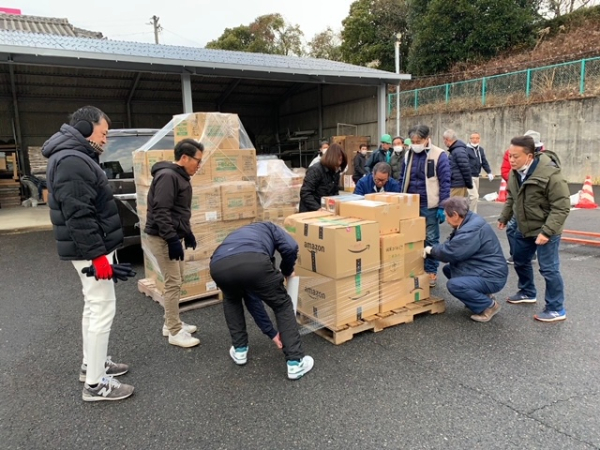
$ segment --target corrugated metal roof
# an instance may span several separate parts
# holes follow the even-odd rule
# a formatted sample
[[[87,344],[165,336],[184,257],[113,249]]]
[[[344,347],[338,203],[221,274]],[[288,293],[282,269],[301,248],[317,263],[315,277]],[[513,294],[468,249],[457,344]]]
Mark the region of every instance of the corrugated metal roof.
[[[313,77],[315,82],[329,82],[353,79],[352,83],[357,83],[360,79],[381,82],[396,82],[400,78],[408,80],[409,76],[400,76],[389,72],[320,59],[249,53],[176,46],[161,45],[122,41],[106,40],[93,40],[73,37],[0,30],[0,53],[28,55],[23,60],[33,63],[31,56],[49,58],[64,58],[72,60],[72,64],[91,66],[90,61],[96,61],[99,67],[127,69],[130,62],[132,70],[142,64],[151,64],[152,70],[157,72],[168,71],[190,72],[200,75],[210,74],[232,76],[241,71],[247,71],[255,74],[260,73],[263,78],[267,73],[274,79],[289,79],[295,76]],[[248,73],[247,78],[254,78]]]
[[[17,15],[0,13],[0,29],[36,33],[84,38],[103,39],[102,33],[80,29],[69,23],[68,19],[43,17],[27,15]]]

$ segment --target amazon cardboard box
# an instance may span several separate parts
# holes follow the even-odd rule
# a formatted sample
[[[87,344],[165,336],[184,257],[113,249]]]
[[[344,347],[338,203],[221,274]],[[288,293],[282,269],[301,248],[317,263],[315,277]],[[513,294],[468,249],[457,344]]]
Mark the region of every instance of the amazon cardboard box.
[[[379,223],[360,219],[335,216],[326,216],[301,220],[294,236],[299,246],[298,265],[305,269],[331,278],[338,279],[379,268],[380,260]]]
[[[424,259],[423,257],[424,241],[418,241],[420,242],[405,243],[404,248],[404,277],[415,277],[424,273]]]
[[[336,215],[340,215],[340,204],[345,202],[363,200],[364,196],[353,194],[342,194],[337,196],[321,197],[321,207],[325,210],[331,213]]]
[[[333,214],[329,212],[325,211],[315,211],[311,212],[307,212],[294,214],[286,217],[284,221],[283,225],[287,232],[293,236],[295,236],[296,233],[303,220],[322,217],[333,216]]]
[[[223,113],[216,113],[204,113],[182,114],[174,116],[174,119],[180,121],[174,128],[174,140],[175,144],[184,139],[190,138],[202,143],[206,149],[239,149],[240,145],[240,122],[237,114]]]
[[[426,219],[423,217],[417,217],[419,218],[400,220],[399,225],[400,233],[404,235],[405,242],[412,242],[425,241],[426,237]]]
[[[252,182],[248,181],[239,181],[241,182],[231,183],[220,185],[220,190],[222,210],[222,217],[224,221],[238,220],[243,219],[252,219],[256,217],[257,209],[256,185]]]
[[[411,277],[396,281],[382,283],[380,287],[381,294],[380,299],[380,305],[379,312],[385,312],[405,307],[410,303],[421,301],[430,297],[429,279],[427,274],[423,274],[413,277]]]
[[[380,278],[382,283],[399,280],[404,277],[404,235],[396,233],[383,236],[380,237],[380,251],[381,259]]]
[[[346,202],[340,204],[340,216],[353,217],[379,222],[380,234],[383,235],[399,232],[399,225],[401,214],[400,209],[402,205],[366,200]]]
[[[420,216],[420,199],[419,195],[415,194],[395,193],[386,192],[382,193],[366,194],[365,199],[369,200],[378,201],[402,205],[400,209],[401,213],[400,220],[416,218]]]
[[[379,313],[379,270],[374,270],[339,279],[333,279],[319,275],[301,268],[295,268],[295,274],[300,277],[298,300],[298,311],[319,323],[332,328],[337,328],[375,314]]]

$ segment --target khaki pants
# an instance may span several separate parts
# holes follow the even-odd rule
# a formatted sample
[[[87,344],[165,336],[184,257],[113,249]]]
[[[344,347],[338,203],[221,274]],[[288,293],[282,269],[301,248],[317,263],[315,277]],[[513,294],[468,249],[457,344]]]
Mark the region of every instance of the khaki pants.
[[[469,207],[470,211],[477,212],[477,208],[479,196],[479,186],[480,178],[478,177],[474,177],[472,178],[473,184],[473,189],[468,189],[469,205]]]
[[[174,336],[182,329],[182,325],[179,315],[179,309],[180,291],[182,283],[185,265],[184,261],[172,260],[169,259],[168,246],[167,242],[160,237],[148,235],[148,247],[156,259],[157,263],[165,281],[165,287],[163,295],[164,300],[165,320],[165,324],[168,329],[170,334]]]
[[[453,197],[455,196],[460,197],[468,197],[468,190],[466,187],[463,187],[459,188],[451,188],[450,192],[450,196]]]

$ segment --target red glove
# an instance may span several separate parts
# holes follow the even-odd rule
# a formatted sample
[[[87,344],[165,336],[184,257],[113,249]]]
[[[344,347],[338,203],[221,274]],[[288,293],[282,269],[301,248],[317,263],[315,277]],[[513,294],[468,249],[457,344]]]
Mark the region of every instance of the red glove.
[[[96,275],[96,279],[108,280],[113,277],[113,269],[106,256],[101,256],[92,260]]]

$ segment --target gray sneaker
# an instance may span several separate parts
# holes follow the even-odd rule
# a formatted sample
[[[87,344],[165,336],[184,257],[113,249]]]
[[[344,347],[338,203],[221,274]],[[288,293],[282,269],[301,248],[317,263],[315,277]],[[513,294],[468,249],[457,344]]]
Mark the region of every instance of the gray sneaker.
[[[128,372],[129,368],[127,364],[120,363],[116,363],[112,361],[111,356],[108,356],[105,362],[105,372],[107,376],[120,376]],[[87,365],[82,365],[80,370],[79,379],[80,382],[86,382]]]
[[[97,386],[93,388],[86,384],[84,386],[82,393],[82,397],[83,401],[91,402],[94,401],[112,401],[121,400],[131,396],[134,391],[134,387],[120,382],[111,377],[103,377],[101,381]]]

